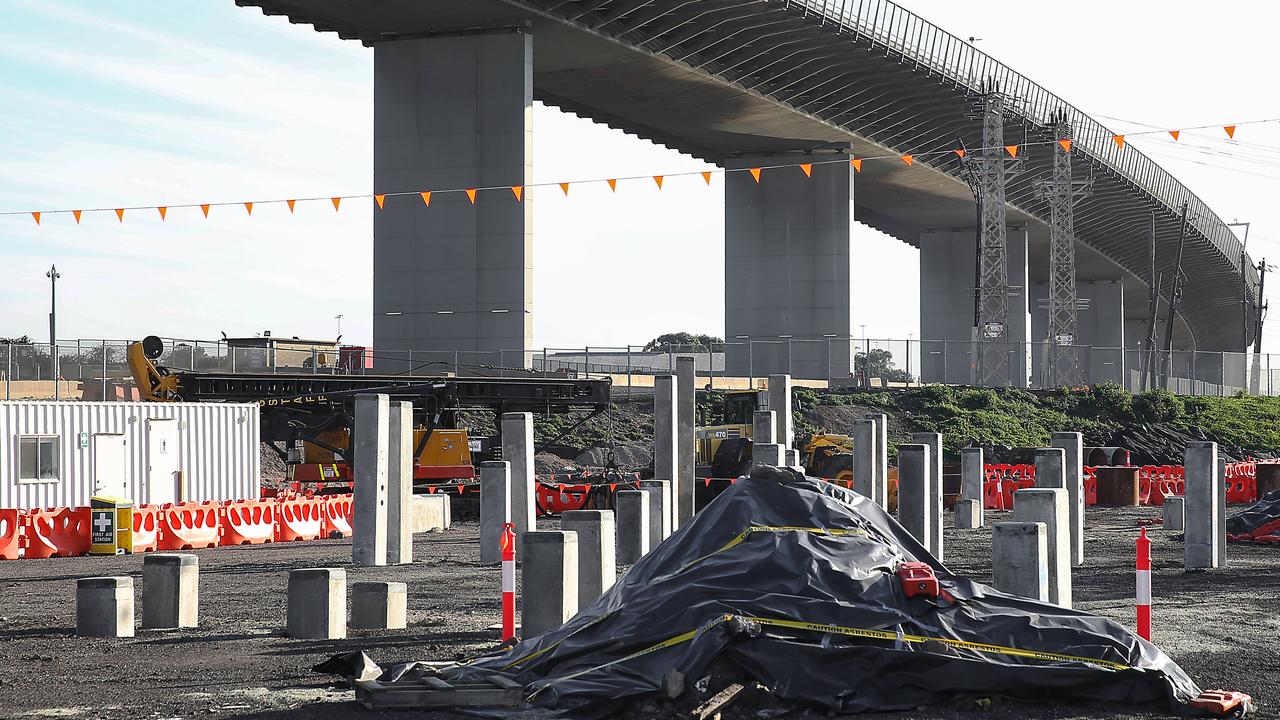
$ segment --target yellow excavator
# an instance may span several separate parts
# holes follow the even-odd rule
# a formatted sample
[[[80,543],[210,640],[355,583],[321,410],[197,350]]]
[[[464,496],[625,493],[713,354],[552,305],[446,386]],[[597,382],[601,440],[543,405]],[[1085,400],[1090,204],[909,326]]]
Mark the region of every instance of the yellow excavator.
[[[696,429],[696,463],[706,470],[705,477],[734,477],[749,471],[751,462],[751,440],[754,411],[767,407],[767,390],[732,390],[725,393],[722,408],[723,424]],[[804,434],[796,439],[802,463],[810,476],[837,479],[841,481],[852,480],[852,439],[848,435],[825,433]]]

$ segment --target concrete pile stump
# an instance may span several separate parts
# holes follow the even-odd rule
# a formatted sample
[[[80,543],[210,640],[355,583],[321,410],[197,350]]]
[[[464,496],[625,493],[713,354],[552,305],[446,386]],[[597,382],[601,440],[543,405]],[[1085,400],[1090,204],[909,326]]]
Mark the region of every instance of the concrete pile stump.
[[[878,414],[872,416],[876,424],[876,468],[875,491],[878,497],[878,502],[884,510],[889,511],[888,476],[889,460],[887,434],[888,422],[886,414]]]
[[[650,549],[656,547],[672,533],[670,509],[671,505],[671,483],[667,480],[650,479],[640,481],[640,488],[649,495],[648,507],[650,527],[649,536]]]
[[[617,541],[616,562],[625,565],[633,564],[650,551],[650,511],[649,492],[642,490],[618,491],[615,496]]]
[[[899,456],[898,520],[901,525],[922,545],[928,550],[933,546],[932,525],[929,516],[934,510],[933,493],[931,448],[926,444],[907,444],[898,446]]]
[[[449,496],[443,492],[425,495],[412,495],[410,505],[412,533],[444,531],[451,527],[451,501]]]
[[[387,534],[387,562],[392,565],[407,564],[413,562],[413,544],[414,520],[412,507],[414,471],[413,402],[398,402],[390,403],[388,415]]]
[[[559,627],[577,613],[579,592],[578,585],[578,539],[576,533],[565,531],[535,531],[522,535],[520,545],[523,561],[521,596],[522,606],[522,627],[525,639],[532,638]]]
[[[303,568],[289,571],[286,634],[293,639],[341,639],[346,637],[347,624],[346,589],[346,571],[341,568]]]
[[[787,462],[786,457],[786,447],[780,444],[757,444],[753,443],[752,452],[752,460],[753,466],[762,466],[785,467]]]
[[[1030,488],[1015,491],[1013,517],[1015,522],[1044,523],[1048,550],[1049,586],[1048,601],[1064,608],[1072,608],[1071,555],[1068,500],[1067,491],[1063,488]]]
[[[853,490],[878,504],[884,504],[877,492],[876,478],[878,463],[876,452],[877,428],[874,420],[865,419],[855,421],[853,429]]]
[[[1041,601],[1049,601],[1049,566],[1047,528],[1044,522],[999,522],[994,524],[992,537],[993,587],[1002,592]]]
[[[678,379],[673,375],[657,375],[654,381],[654,479],[668,483],[668,500],[674,498],[678,491],[676,486],[680,475],[679,456]],[[664,522],[667,529],[662,536],[663,539],[677,528],[678,518],[673,503],[669,501],[663,503],[660,509],[666,516]]]
[[[351,620],[350,627],[356,629],[403,629],[407,627],[407,584],[402,582],[377,582],[366,581],[354,583],[352,587]]]
[[[199,588],[199,572],[198,557],[193,554],[167,553],[152,553],[144,556],[143,570],[142,625],[143,629],[173,629],[198,627]]]
[[[1051,447],[1063,449],[1064,453],[1063,461],[1065,486],[1068,492],[1069,511],[1072,536],[1072,566],[1079,566],[1083,563],[1084,549],[1085,505],[1083,442],[1082,434],[1078,432],[1056,432],[1051,435]]]
[[[1225,540],[1225,480],[1222,474],[1216,442],[1192,442],[1186,447],[1184,460],[1185,482],[1184,502],[1185,516],[1184,566],[1188,569],[1208,569],[1224,566]]]
[[[956,528],[961,529],[974,529],[983,527],[984,523],[985,481],[984,456],[982,448],[964,448],[960,450],[961,458],[961,497],[960,502],[973,501],[972,505],[966,505],[962,512],[960,503],[956,509]]]
[[[954,513],[956,530],[968,530],[981,528],[983,523],[982,506],[982,501],[967,499],[961,499],[956,502]]]
[[[753,415],[752,438],[753,445],[758,443],[765,444],[777,444],[776,435],[776,414],[771,410],[756,410]]]
[[[579,565],[578,572],[578,607],[583,608],[590,605],[614,584],[617,576],[616,565],[616,532],[614,511],[605,510],[574,510],[563,512],[561,519],[561,530],[577,533]]]
[[[775,413],[775,442],[786,447],[791,447],[794,441],[793,420],[791,394],[791,376],[787,374],[771,374],[768,378],[768,388],[767,393],[768,409]]]
[[[931,511],[928,515],[931,542],[928,546],[932,555],[939,561],[944,560],[943,511],[943,457],[942,436],[938,433],[913,433],[912,443],[927,445],[930,449],[931,466],[929,473]]]
[[[355,404],[353,513],[352,522],[352,554],[354,567],[385,566],[387,561],[387,502],[389,466],[389,397],[384,394],[367,394],[357,396]]]
[[[500,563],[502,559],[501,540],[505,525],[511,522],[511,501],[510,464],[505,461],[486,461],[481,463],[480,478],[480,562],[490,564]]]
[[[530,412],[504,413],[501,420],[502,457],[509,465],[511,508],[511,518],[517,535],[536,530],[536,489],[534,457],[533,417]]]
[[[132,577],[91,577],[78,579],[76,586],[76,635],[83,637],[135,637],[134,607],[134,586]]]
[[[1162,509],[1163,527],[1165,531],[1176,533],[1185,531],[1185,497],[1166,497]]]
[[[695,510],[695,489],[696,399],[697,383],[695,358],[691,356],[677,356],[676,361],[677,391],[677,474],[672,492],[673,508],[672,532],[692,521]]]

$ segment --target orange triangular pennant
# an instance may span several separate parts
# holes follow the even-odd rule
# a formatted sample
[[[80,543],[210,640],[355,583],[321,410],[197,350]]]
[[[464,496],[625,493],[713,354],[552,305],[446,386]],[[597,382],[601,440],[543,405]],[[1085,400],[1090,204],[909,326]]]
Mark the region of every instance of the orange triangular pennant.
[[[804,164],[800,164],[799,166],[806,176],[807,177],[811,177],[812,171],[812,163],[806,163]]]
[[[245,207],[248,215],[252,214],[254,203],[252,202],[243,202]]]
[[[957,149],[953,151],[959,158],[964,158],[966,154],[966,150],[962,148],[961,149]]]
[[[385,201],[386,195],[384,194],[378,194],[374,196],[375,200],[379,209],[383,209]]]
[[[424,192],[420,192],[420,196],[425,206],[429,207],[431,199],[431,191],[426,191]]]
[[[1179,130],[1170,130],[1169,133],[1174,140],[1177,141],[1179,140],[1180,132]]]
[[[510,188],[513,193],[515,198],[518,202],[522,201],[523,186],[517,185]]]
[[[617,179],[607,179],[606,181],[609,186],[613,192],[616,192]]]
[[[469,188],[465,190],[465,192],[472,205],[474,205],[476,201],[477,188]]]
[[[1071,149],[1072,141],[1071,139],[1062,139],[1057,142],[1063,149],[1064,151],[1069,153]]]
[[[1006,151],[1008,152],[1011,157],[1016,158],[1020,146],[1016,145],[1011,145],[1005,146]]]
[[[569,192],[569,182],[562,182],[558,184],[566,197]]]
[[[122,207],[114,210],[117,215],[118,219],[122,224],[123,220],[123,216],[125,211]]]
[[[913,166],[913,156],[909,154],[900,155],[900,159],[908,166]]]
[[[31,212],[32,215],[38,227],[41,223],[41,218],[42,212]]]
[[[661,190],[664,176],[660,175],[654,175],[653,178],[659,190]]]
[[[295,211],[296,200],[290,199],[286,201],[291,214]]]
[[[72,212],[75,219],[76,224],[80,224],[81,220],[82,212],[81,210],[73,210]]]
[[[762,168],[750,168],[749,171],[752,176],[757,183],[760,183]]]
[[[712,172],[708,171],[702,171],[701,174],[704,180],[705,184],[709,185],[711,181]]]
[[[204,217],[208,218],[210,208],[210,204],[201,204],[200,206],[202,210]],[[292,201],[290,201],[290,206],[292,211]]]
[[[1233,139],[1236,128],[1236,125],[1229,125],[1224,127],[1224,129],[1228,136],[1228,137]]]
[[[335,197],[330,198],[336,212],[339,210],[340,200],[341,202],[341,196]]]
[[[850,160],[850,164],[855,168],[855,172],[861,172],[862,166],[862,159],[858,158],[854,158]]]
[[[1125,135],[1113,135],[1113,140],[1119,148],[1123,148],[1125,141]]]
[[[156,207],[163,222],[166,218],[167,214],[167,207],[162,206],[160,207]]]

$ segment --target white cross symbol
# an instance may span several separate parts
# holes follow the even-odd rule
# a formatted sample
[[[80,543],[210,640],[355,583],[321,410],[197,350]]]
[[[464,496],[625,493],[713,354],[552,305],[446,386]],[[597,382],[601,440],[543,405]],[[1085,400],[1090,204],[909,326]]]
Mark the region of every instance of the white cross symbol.
[[[100,532],[106,532],[111,527],[112,523],[110,516],[105,514],[101,514],[92,522]]]

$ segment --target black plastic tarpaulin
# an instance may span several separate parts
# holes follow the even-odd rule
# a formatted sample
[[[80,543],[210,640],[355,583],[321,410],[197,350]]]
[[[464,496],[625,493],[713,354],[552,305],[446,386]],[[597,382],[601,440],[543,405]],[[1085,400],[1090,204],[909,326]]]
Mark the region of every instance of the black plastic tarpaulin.
[[[1252,505],[1234,514],[1226,519],[1226,530],[1228,539],[1233,541],[1274,543],[1280,541],[1280,489],[1269,493]]]
[[[603,717],[660,688],[664,674],[673,669],[695,679],[718,657],[734,662],[781,698],[810,703],[840,712],[905,709],[950,699],[960,693],[1039,700],[1110,701],[1188,715],[1197,714],[1185,704],[1201,691],[1164,652],[1114,622],[1090,614],[1004,594],[951,573],[879,507],[859,494],[786,470],[758,467],[750,478],[739,480],[679,531],[639,561],[613,588],[559,629],[439,674],[447,682],[477,682],[496,672],[525,686],[528,705],[571,717]],[[906,597],[896,569],[913,560],[931,565],[942,590],[938,597]]]

